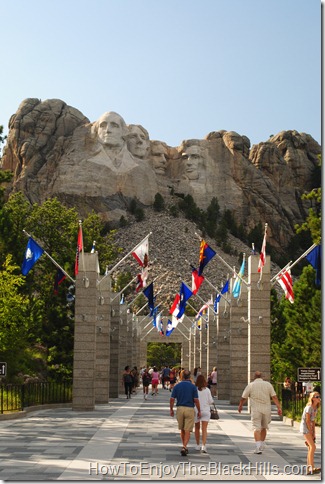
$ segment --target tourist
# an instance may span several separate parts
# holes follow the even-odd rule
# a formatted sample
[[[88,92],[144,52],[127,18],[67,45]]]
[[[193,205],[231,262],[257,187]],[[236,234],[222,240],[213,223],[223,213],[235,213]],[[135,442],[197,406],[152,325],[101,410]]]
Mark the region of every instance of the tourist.
[[[307,457],[308,474],[318,473],[322,469],[314,467],[314,456],[316,448],[315,421],[318,410],[320,406],[321,400],[320,394],[317,392],[311,392],[306,406],[305,407],[302,416],[300,427],[300,432],[304,435],[305,443],[308,446]]]
[[[173,391],[172,390],[177,381],[177,373],[176,368],[172,368],[170,372],[169,391]]]
[[[146,367],[142,373],[143,394],[145,400],[147,400],[148,396],[148,392],[149,386],[151,382],[151,376],[149,373],[147,368]]]
[[[260,454],[265,447],[265,440],[269,423],[271,422],[271,398],[277,407],[279,415],[282,415],[282,410],[275,391],[271,383],[263,380],[261,372],[256,371],[254,377],[254,381],[248,384],[245,388],[238,406],[238,412],[241,413],[243,405],[249,397],[250,398],[251,410],[251,420],[253,428],[256,447],[253,453]]]
[[[151,375],[152,394],[152,396],[156,396],[158,393],[158,385],[160,381],[160,376],[158,371],[157,370],[156,366],[154,366]]]
[[[212,396],[215,398],[217,398],[217,368],[213,366],[213,370],[210,375],[211,380],[210,384],[210,388]]]
[[[126,365],[122,375],[122,384],[124,384],[125,392],[127,400],[131,398],[131,396],[133,385],[133,379],[130,368],[128,365]]]
[[[204,453],[207,453],[206,440],[207,442],[207,432],[208,424],[210,420],[210,405],[214,404],[213,398],[210,391],[207,387],[207,383],[205,378],[202,374],[197,377],[196,381],[196,385],[198,389],[198,394],[200,405],[201,415],[202,416],[198,417],[198,413],[195,407],[195,428],[196,450],[200,450]],[[200,447],[200,428],[202,435],[202,447]]]
[[[200,404],[197,387],[191,382],[190,378],[191,374],[189,370],[183,370],[183,380],[179,382],[174,387],[170,399],[170,413],[171,417],[174,417],[174,404],[176,398],[177,404],[177,411],[176,415],[182,443],[181,455],[185,457],[188,453],[188,443],[190,438],[190,434],[193,430],[194,422],[194,405],[197,409],[197,416],[199,419],[201,415]]]

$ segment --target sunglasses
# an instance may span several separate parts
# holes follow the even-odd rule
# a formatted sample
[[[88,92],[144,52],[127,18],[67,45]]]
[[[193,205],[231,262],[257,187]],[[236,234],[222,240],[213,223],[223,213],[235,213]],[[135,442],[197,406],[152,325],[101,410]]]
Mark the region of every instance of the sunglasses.
[[[318,398],[319,400],[320,396],[316,396],[312,398]]]

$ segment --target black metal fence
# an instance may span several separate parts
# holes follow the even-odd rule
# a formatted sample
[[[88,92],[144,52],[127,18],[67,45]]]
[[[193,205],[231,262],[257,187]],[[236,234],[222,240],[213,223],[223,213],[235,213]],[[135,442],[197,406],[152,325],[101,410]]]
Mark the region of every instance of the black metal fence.
[[[292,389],[285,389],[282,383],[275,383],[274,388],[277,394],[277,396],[282,405],[283,416],[288,416],[294,419],[300,420],[304,409],[308,401],[309,395],[304,392],[302,385],[292,385]]]
[[[72,402],[72,381],[65,381],[61,382],[42,382],[19,384],[12,384],[0,385],[0,414],[12,412],[22,411],[24,408],[39,405],[59,403],[67,403]]]

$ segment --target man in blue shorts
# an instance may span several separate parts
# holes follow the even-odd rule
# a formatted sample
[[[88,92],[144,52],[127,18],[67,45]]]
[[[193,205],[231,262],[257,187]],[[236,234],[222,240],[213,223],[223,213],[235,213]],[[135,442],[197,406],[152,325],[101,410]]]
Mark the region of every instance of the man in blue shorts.
[[[182,443],[181,455],[185,456],[188,454],[188,450],[187,446],[190,438],[190,434],[193,430],[194,424],[194,406],[196,406],[198,413],[198,419],[201,415],[200,406],[197,387],[191,382],[190,377],[191,374],[189,370],[184,370],[183,375],[183,380],[176,384],[172,391],[170,399],[170,413],[171,417],[174,417],[174,411],[173,409],[176,398],[177,402],[177,415],[176,415],[180,432]]]

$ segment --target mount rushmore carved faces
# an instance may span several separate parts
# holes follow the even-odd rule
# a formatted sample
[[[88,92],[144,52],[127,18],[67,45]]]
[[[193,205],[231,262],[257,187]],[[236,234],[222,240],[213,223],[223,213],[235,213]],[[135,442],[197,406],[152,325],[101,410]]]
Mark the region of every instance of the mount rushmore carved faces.
[[[141,159],[147,158],[150,146],[149,135],[148,131],[140,125],[128,124],[127,144],[129,151],[135,156]]]
[[[189,180],[198,180],[204,168],[204,159],[201,152],[199,145],[192,145],[185,149],[182,154],[182,158],[184,162],[185,172],[185,177]]]

